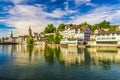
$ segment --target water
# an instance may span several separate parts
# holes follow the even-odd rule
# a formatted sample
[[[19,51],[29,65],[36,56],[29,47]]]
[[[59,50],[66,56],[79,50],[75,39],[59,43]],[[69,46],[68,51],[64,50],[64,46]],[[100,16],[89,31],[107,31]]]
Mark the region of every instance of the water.
[[[72,48],[54,47],[54,46],[43,48],[45,47],[35,46],[15,45],[0,45],[0,80],[120,80],[120,50],[116,48],[85,48],[87,49],[81,48]]]

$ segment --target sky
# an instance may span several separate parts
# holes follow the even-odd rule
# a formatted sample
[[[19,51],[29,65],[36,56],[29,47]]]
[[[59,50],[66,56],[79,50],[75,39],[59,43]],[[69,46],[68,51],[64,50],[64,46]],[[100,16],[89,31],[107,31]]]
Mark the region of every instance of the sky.
[[[28,30],[29,26],[31,27],[33,32],[37,32],[39,33],[44,30],[44,29],[47,25],[48,24],[54,24],[56,28],[59,24],[63,23],[67,24],[70,23],[75,24],[79,24],[86,21],[87,22],[91,24],[95,24],[100,22],[104,20],[110,21],[111,24],[120,24],[120,0],[0,0],[0,37],[6,36],[4,37],[10,36],[10,33],[12,29],[15,36],[27,34],[28,34]]]

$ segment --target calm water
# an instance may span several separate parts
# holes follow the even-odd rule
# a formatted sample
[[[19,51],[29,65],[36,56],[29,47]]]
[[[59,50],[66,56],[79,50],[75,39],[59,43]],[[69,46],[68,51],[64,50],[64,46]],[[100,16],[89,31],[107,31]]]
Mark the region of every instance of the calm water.
[[[70,48],[56,47],[52,47],[54,46],[43,48],[45,47],[36,46],[32,47],[34,46],[16,45],[0,45],[0,80],[120,80],[120,50],[116,48],[89,48],[85,49],[81,48]]]

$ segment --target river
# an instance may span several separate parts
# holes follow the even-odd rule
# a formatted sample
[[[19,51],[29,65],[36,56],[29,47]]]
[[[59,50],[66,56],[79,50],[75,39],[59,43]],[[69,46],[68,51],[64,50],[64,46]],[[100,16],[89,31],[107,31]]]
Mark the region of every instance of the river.
[[[103,48],[81,48],[69,47],[69,48],[53,46],[45,47],[40,46],[36,46],[16,45],[0,45],[0,80],[120,80],[120,49],[116,48],[107,48],[109,47]]]

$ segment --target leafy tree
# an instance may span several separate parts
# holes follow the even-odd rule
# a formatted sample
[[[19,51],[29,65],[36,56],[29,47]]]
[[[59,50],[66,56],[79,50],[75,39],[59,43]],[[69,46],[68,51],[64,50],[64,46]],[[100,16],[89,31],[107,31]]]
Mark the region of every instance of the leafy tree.
[[[111,25],[113,26],[110,26],[109,30],[112,31],[118,30],[119,28],[119,26],[115,25]]]
[[[2,42],[1,38],[0,40],[0,44]]]
[[[59,44],[61,39],[62,39],[62,36],[58,33],[57,32],[54,36],[54,43]]]
[[[105,20],[101,22],[98,24],[99,29],[105,28],[109,28],[110,26],[110,22],[109,22]]]
[[[59,25],[57,29],[59,31],[60,30],[64,30],[65,28],[65,24],[63,23]]]
[[[84,22],[80,24],[81,28],[82,26],[86,26],[89,25],[87,26],[91,25],[86,22]]]
[[[90,28],[92,32],[97,29],[103,29],[116,30],[114,28],[116,27],[112,28],[114,27],[111,27],[110,22],[109,22],[105,20],[97,24],[91,26]]]
[[[28,38],[27,39],[27,43],[28,45],[32,45],[34,41],[34,39],[30,37]]]
[[[45,36],[49,43],[54,43],[59,44],[61,39],[62,39],[62,37],[59,33],[54,33],[56,34],[52,35],[53,34]]]
[[[56,29],[53,24],[48,24],[47,27],[46,26],[44,32],[47,33],[52,33],[56,31]]]
[[[90,28],[93,33],[97,28],[98,30],[98,24],[94,24],[96,25],[91,25]]]

